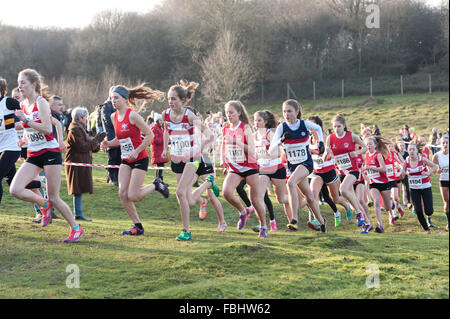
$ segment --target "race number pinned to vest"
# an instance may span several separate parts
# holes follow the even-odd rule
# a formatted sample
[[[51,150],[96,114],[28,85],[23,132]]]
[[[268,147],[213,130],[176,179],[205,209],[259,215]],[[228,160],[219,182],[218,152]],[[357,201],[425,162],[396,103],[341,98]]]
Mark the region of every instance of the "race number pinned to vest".
[[[336,155],[335,157],[335,161],[338,166],[339,169],[342,170],[348,169],[352,167],[352,165],[350,157],[348,153],[343,153],[345,154]]]
[[[182,157],[187,153],[189,152],[191,148],[190,135],[185,134],[182,134],[178,135],[170,135],[170,139],[171,147],[170,152],[172,156]]]
[[[449,167],[445,167],[443,168],[442,169],[442,173],[440,175],[441,180],[449,180]]]
[[[409,176],[409,179],[408,177],[410,187],[419,186],[419,188],[422,184],[423,176],[419,175],[412,175],[414,176]]]
[[[389,164],[387,165],[386,166],[386,175],[389,177],[394,177],[395,173],[394,172],[394,166],[393,164]]]
[[[226,144],[226,152],[228,161],[232,163],[242,163],[246,161],[246,159],[245,154],[243,149],[236,145],[228,144]]]
[[[125,139],[120,139],[121,158],[123,159],[127,159],[131,153],[135,150],[130,137],[129,137]]]
[[[5,122],[3,113],[1,109],[0,110],[0,134],[4,133],[5,129]]]
[[[45,148],[47,141],[43,133],[31,128],[27,128],[25,129],[26,133],[26,138],[29,150],[31,151],[38,150]]]
[[[324,164],[324,162],[321,156],[315,155],[316,154],[312,155],[313,162],[314,164],[314,168],[317,169],[322,169]]]
[[[307,161],[308,157],[307,145],[310,143],[308,142],[304,143],[292,144],[284,144],[286,156],[287,161],[292,164],[299,164],[304,162]]]
[[[366,171],[367,173],[367,177],[370,179],[375,179],[380,177],[380,173],[377,171],[371,169],[367,169]]]

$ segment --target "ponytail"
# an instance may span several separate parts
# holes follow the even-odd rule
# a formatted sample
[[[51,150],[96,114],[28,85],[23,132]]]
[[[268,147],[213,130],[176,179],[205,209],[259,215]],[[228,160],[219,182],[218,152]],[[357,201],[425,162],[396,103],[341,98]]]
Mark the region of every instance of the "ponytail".
[[[268,129],[276,128],[277,124],[277,121],[275,115],[271,112],[267,110],[263,110],[265,111],[258,111],[254,114],[256,114],[261,117],[262,117],[265,123],[265,127]]]
[[[194,82],[187,82],[183,80],[180,80],[177,84],[170,87],[169,91],[174,90],[177,94],[180,99],[185,101],[187,103],[194,97],[195,93],[195,91],[199,85],[198,83]]]

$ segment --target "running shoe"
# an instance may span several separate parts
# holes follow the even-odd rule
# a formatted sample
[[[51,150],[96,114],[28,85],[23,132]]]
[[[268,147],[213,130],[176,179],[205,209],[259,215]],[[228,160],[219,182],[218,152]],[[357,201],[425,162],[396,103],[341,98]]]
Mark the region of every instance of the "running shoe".
[[[335,227],[338,227],[340,225],[341,221],[341,214],[338,210],[337,213],[337,215],[335,215]]]
[[[248,210],[245,211],[247,212],[243,215],[240,214],[238,223],[237,224],[237,229],[240,230],[245,226],[247,220],[247,216],[249,216]]]
[[[368,207],[373,207],[373,201],[371,200],[369,200],[368,205]]]
[[[179,241],[187,241],[192,239],[191,233],[189,232],[184,231],[186,230],[182,230],[181,233],[175,238]]]
[[[389,224],[391,225],[395,225],[395,218],[393,218],[390,214],[389,219]]]
[[[68,238],[65,239],[64,242],[78,242],[81,237],[84,233],[83,229],[80,224],[79,226],[79,230],[77,230],[71,229],[71,231]]]
[[[155,178],[153,182],[153,183],[155,186],[155,190],[159,192],[166,198],[170,197],[169,196],[169,190],[166,184],[164,184],[160,178]]]
[[[270,231],[272,232],[276,232],[277,230],[277,225],[275,220],[271,220],[269,224],[270,226]]]
[[[214,184],[214,176],[212,175],[209,176],[205,179],[211,183],[211,187],[210,187],[213,191],[214,194],[217,198],[220,194],[220,191],[218,187]]]
[[[391,199],[393,198],[390,198],[392,205],[391,204],[391,209],[394,210],[395,208],[395,202]]]
[[[251,229],[255,232],[259,233],[260,231],[260,225],[255,225],[257,226],[252,226]]]
[[[44,227],[51,223],[52,219],[51,211],[52,205],[50,201],[47,201],[47,207],[45,208],[41,207],[40,209],[42,214],[41,222],[41,226]]]
[[[413,208],[412,213],[415,215],[417,215],[416,210],[417,209]]]
[[[320,225],[320,231],[323,233],[327,232],[326,231],[326,229],[327,223],[325,218],[323,218],[324,222],[324,223]]]
[[[207,208],[206,210],[208,202],[207,199],[203,198],[204,202],[203,204],[200,204],[199,218],[202,220],[203,220],[206,218],[207,212]]]
[[[255,210],[253,206],[251,206],[245,209],[247,210],[246,220],[247,222],[250,218],[251,214],[253,214]]]
[[[134,236],[143,235],[144,233],[144,229],[140,229],[136,226],[134,226],[127,231],[123,231],[122,234],[123,235],[130,235]]]
[[[367,234],[373,229],[373,225],[371,224],[364,224],[363,229],[360,233],[363,234]]]
[[[381,226],[377,225],[375,229],[375,232],[380,233],[384,233],[384,229],[383,226]]]
[[[404,215],[404,211],[401,205],[398,205],[398,211],[400,215],[400,217],[403,217]]]
[[[393,216],[394,220],[398,220],[399,218],[399,216],[396,210],[393,210]]]
[[[316,220],[315,219],[311,221],[309,221],[307,222],[307,226],[311,229],[315,230],[316,231],[320,231],[321,227],[320,223]]]
[[[347,211],[346,209],[346,216],[348,221],[351,221],[353,217],[352,214],[352,212],[350,206],[349,207]]]
[[[361,212],[360,212],[356,214],[357,224],[358,227],[362,227],[360,226],[364,225],[365,221],[362,217],[361,214],[362,216]]]
[[[408,203],[407,206],[408,209],[411,209],[413,207],[412,203]]]
[[[429,218],[428,216],[428,226],[431,227],[435,227],[435,226],[431,220],[430,216]]]
[[[41,223],[42,215],[43,214],[36,213],[35,219],[31,221],[34,223],[39,223],[39,224]]]
[[[219,224],[215,231],[216,232],[225,232],[227,225],[226,223],[222,223],[224,224]]]
[[[259,238],[267,238],[267,228],[265,227],[263,228],[261,227],[258,237]]]
[[[427,230],[425,230],[425,234],[430,235],[431,234],[431,230],[429,229]]]
[[[294,232],[298,230],[298,226],[297,224],[293,224],[292,222],[288,224],[287,227],[288,228],[287,232]]]

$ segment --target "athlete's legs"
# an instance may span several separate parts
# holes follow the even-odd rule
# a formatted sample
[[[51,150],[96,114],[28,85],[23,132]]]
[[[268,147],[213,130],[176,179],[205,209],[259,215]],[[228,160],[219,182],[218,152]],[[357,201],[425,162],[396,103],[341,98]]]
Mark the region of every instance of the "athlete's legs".
[[[241,182],[243,178],[237,174],[233,173],[228,173],[224,180],[223,185],[223,195],[226,200],[235,208],[240,212],[244,210],[243,206],[239,200],[234,194],[234,191]]]
[[[48,165],[44,166],[44,170],[47,182],[47,191],[48,201],[51,202],[55,209],[57,209],[72,228],[78,225],[77,224],[70,208],[60,197],[61,175],[61,165]]]
[[[129,197],[130,181],[131,183],[132,169],[127,165],[121,164],[119,168],[118,176],[119,188],[119,197],[125,210],[132,221],[135,224],[141,223],[134,203]],[[139,180],[139,173],[138,178]]]
[[[267,186],[263,188],[260,182],[259,174],[254,174],[246,177],[247,183],[250,187],[250,199],[253,206],[257,214],[261,227],[266,225],[265,212],[265,207],[263,203],[264,201],[264,195],[267,190]]]

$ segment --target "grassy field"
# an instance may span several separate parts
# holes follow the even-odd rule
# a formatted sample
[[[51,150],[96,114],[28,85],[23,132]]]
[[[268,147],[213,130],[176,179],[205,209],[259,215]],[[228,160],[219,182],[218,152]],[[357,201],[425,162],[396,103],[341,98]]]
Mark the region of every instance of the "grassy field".
[[[67,224],[59,218],[45,228],[31,222],[35,214],[30,204],[11,198],[6,187],[0,210],[0,298],[198,298],[202,299],[243,298],[359,298],[449,298],[449,237],[445,229],[446,222],[438,187],[437,175],[432,178],[435,209],[433,221],[436,225],[432,235],[424,235],[415,215],[410,211],[394,226],[388,225],[387,213],[383,215],[386,233],[361,235],[356,225],[344,221],[339,228],[334,229],[332,210],[327,206],[320,207],[330,224],[325,235],[306,228],[307,210],[300,213],[300,230],[296,233],[283,232],[286,221],[282,208],[272,195],[279,231],[262,240],[249,227],[257,224],[255,216],[242,231],[235,229],[239,214],[221,197],[228,226],[226,233],[214,233],[218,221],[210,205],[205,221],[198,220],[198,205],[191,210],[191,227],[193,240],[189,242],[178,242],[174,239],[182,227],[175,195],[176,181],[172,172],[164,171],[165,181],[170,184],[171,197],[166,201],[159,193],[153,193],[136,205],[146,231],[145,236],[125,237],[120,233],[132,225],[117,196],[117,187],[105,184],[105,170],[94,167],[94,195],[83,195],[83,211],[94,221],[82,223],[86,234],[78,244],[62,244],[69,231]],[[317,110],[311,101],[304,101],[304,112],[306,116],[318,114],[327,120],[339,111],[348,115],[352,127],[362,121],[367,124],[378,123],[382,132],[394,133],[398,127],[406,123],[428,132],[433,125],[442,130],[446,127],[448,118],[448,95],[444,94],[380,97],[385,101],[382,105],[367,107],[350,106],[364,98],[356,98],[316,101],[318,105],[336,106],[339,102],[346,106]],[[80,288],[68,289],[66,266],[76,264],[80,270]],[[379,288],[366,287],[370,264],[379,268]],[[71,205],[72,198],[68,195],[64,178],[60,196]],[[106,154],[100,153],[94,156],[94,163],[106,163]],[[145,182],[153,181],[154,171],[148,171]],[[280,114],[281,102],[271,107]],[[251,106],[249,114],[261,107]],[[219,173],[219,186],[224,177]]]

